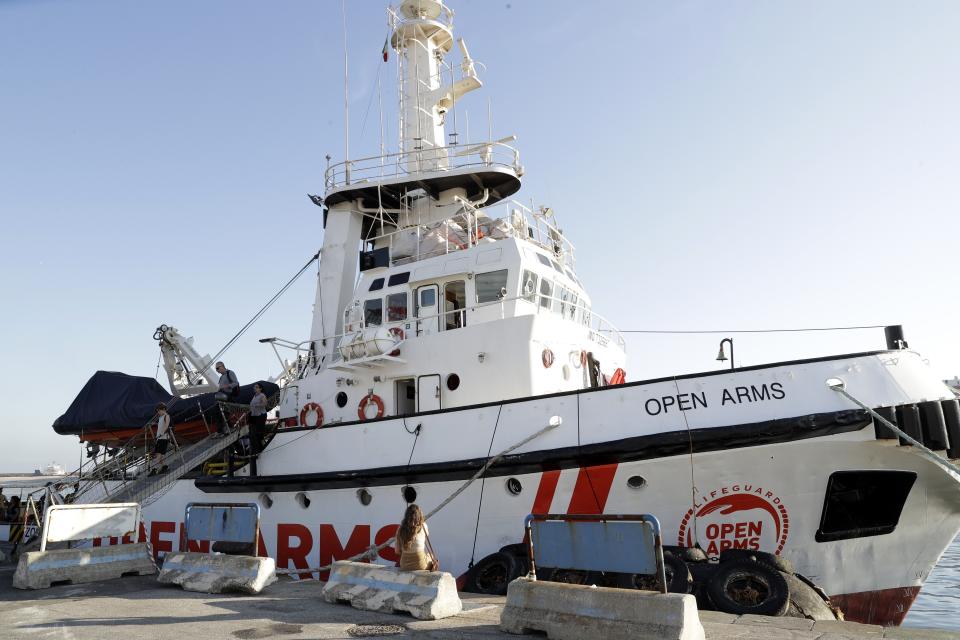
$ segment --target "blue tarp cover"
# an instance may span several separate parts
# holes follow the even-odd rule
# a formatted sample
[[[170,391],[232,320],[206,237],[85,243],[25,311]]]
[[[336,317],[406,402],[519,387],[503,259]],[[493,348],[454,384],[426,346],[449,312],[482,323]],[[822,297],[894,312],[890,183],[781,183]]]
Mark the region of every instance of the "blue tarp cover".
[[[183,399],[173,397],[153,378],[134,376],[118,372],[97,371],[82,389],[64,414],[55,420],[53,427],[58,434],[69,435],[128,429],[139,429],[147,425],[155,415],[157,403],[165,402],[174,425],[200,418],[202,413],[207,414],[216,408],[217,403],[213,392]],[[253,396],[253,383],[240,387],[238,394],[230,399],[231,403],[248,404]],[[279,387],[272,383],[260,382],[268,399],[278,393]]]

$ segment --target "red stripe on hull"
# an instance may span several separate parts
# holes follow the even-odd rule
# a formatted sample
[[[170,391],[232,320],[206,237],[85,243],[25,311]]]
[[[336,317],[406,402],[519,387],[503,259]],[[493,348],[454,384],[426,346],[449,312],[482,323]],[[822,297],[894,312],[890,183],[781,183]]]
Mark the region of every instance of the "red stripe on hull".
[[[888,626],[900,625],[920,591],[920,586],[912,586],[830,596],[831,602],[843,611],[846,620],[869,624]]]
[[[557,470],[551,471],[544,471],[541,478],[533,505],[531,513],[538,514],[548,514],[556,491],[561,472]]]
[[[580,468],[574,490],[567,510],[567,514],[602,514],[608,497],[617,468],[618,464],[611,464]]]

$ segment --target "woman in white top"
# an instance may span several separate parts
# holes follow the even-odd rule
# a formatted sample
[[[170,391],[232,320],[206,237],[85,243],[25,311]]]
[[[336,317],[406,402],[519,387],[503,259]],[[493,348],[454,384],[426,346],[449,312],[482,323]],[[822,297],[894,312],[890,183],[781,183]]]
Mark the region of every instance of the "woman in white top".
[[[434,565],[434,559],[427,552],[429,545],[429,531],[421,510],[417,504],[409,504],[396,536],[396,550],[400,555],[400,569],[405,571],[424,570],[432,570]]]
[[[163,473],[167,471],[167,467],[163,464],[164,456],[169,445],[171,420],[164,403],[159,403],[156,408],[158,414],[156,440],[154,450],[156,457],[156,463],[155,468],[149,473],[152,475],[159,473]]]

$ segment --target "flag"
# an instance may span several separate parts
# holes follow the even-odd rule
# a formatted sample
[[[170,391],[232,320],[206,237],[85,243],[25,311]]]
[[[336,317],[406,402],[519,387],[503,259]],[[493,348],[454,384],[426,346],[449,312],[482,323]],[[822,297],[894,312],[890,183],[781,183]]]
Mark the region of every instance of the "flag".
[[[389,56],[389,35],[385,40],[384,45],[382,51],[383,61],[387,63]]]

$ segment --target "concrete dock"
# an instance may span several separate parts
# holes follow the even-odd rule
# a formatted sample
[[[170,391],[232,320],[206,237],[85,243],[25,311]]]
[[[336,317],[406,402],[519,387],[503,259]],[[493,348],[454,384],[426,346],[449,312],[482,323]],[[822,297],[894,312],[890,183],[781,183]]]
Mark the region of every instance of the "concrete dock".
[[[465,610],[459,615],[439,621],[419,621],[407,616],[359,611],[348,606],[327,604],[320,597],[321,582],[281,580],[257,596],[197,594],[157,583],[155,577],[131,577],[111,581],[28,591],[11,588],[12,569],[0,570],[0,639],[49,638],[76,640],[122,639],[127,640],[253,640],[257,639],[306,640],[388,635],[399,640],[414,637],[433,640],[507,640],[534,636],[514,636],[500,632],[498,625],[505,598],[462,594]],[[929,640],[960,639],[960,632],[879,627],[845,622],[817,622],[794,618],[773,618],[700,612],[708,640],[854,640],[883,638]]]

